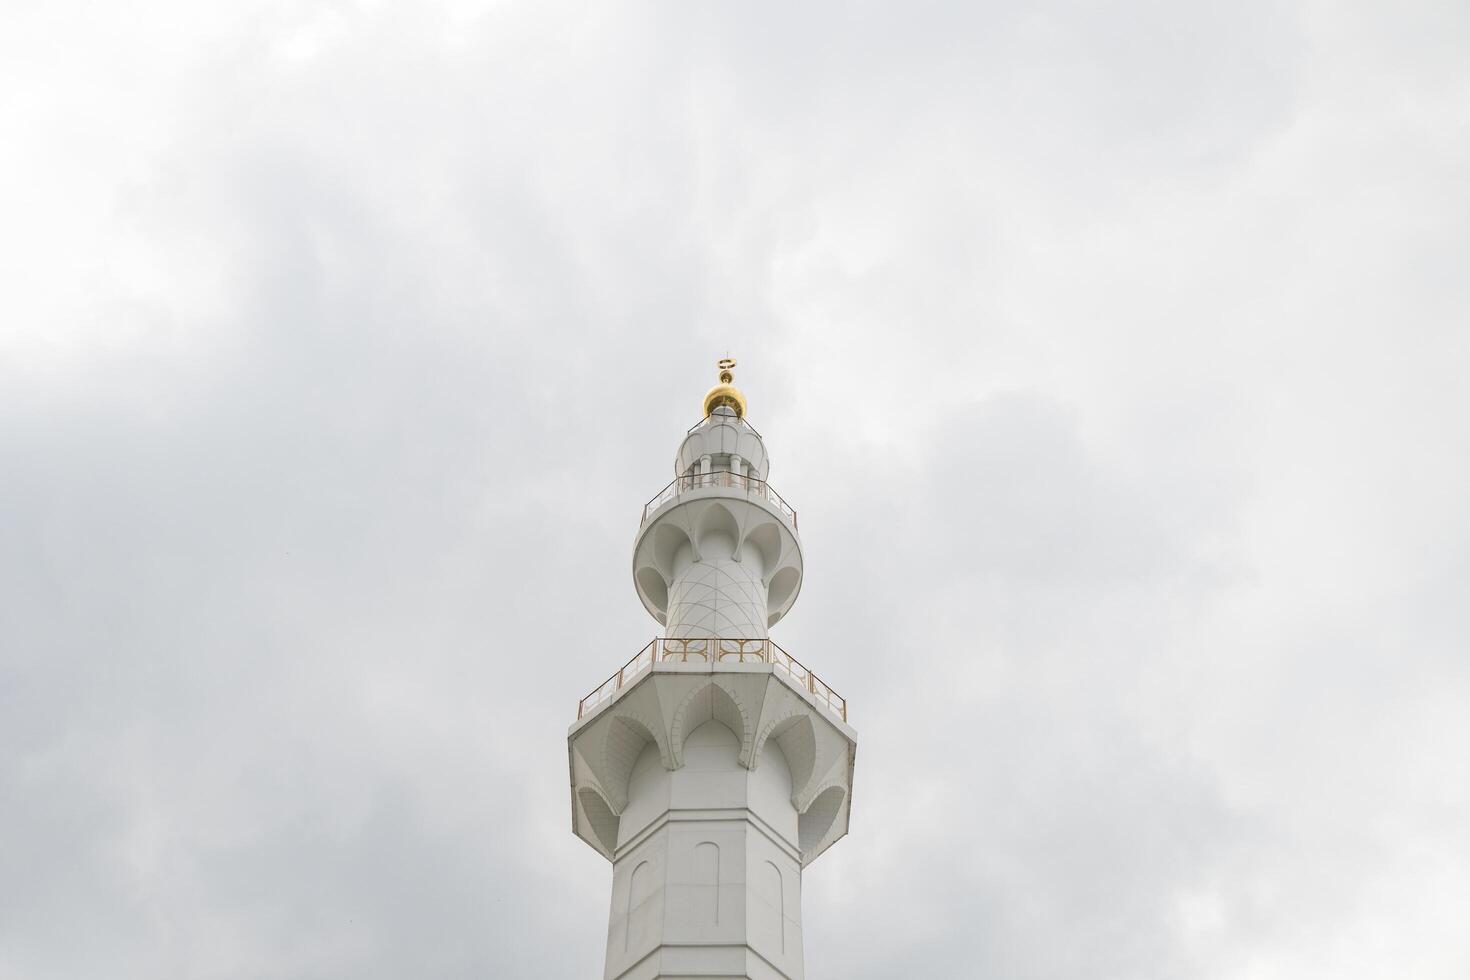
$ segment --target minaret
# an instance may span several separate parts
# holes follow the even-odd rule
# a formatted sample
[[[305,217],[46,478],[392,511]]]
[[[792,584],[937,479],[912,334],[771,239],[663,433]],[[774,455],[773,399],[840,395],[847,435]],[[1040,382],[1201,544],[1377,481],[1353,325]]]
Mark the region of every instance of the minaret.
[[[746,399],[733,382],[734,359],[719,361],[719,383],[705,395],[703,419],[687,432],[675,456],[674,479],[644,507],[633,549],[633,578],[640,601],[665,630],[581,702],[568,736],[573,831],[612,863],[613,879],[605,965],[606,980],[669,978],[803,978],[801,871],[848,831],[856,740],[843,699],[770,638],[767,630],[791,610],[801,587],[803,564],[796,512],[767,483],[769,464],[763,439],[746,419]]]

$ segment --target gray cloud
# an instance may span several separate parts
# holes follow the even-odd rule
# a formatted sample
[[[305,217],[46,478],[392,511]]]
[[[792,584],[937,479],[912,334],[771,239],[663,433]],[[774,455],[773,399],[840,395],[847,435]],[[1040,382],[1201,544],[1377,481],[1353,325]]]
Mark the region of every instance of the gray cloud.
[[[44,6],[0,14],[0,119],[15,137],[0,164],[0,591],[0,977],[581,977],[600,963],[609,873],[568,831],[564,736],[575,702],[656,631],[634,599],[626,563],[637,510],[660,486],[716,356],[731,349],[774,460],[773,483],[800,508],[808,566],[801,602],[776,637],[849,697],[861,738],[852,834],[806,874],[807,960],[811,976],[1327,978],[1462,977],[1470,886],[1465,590],[1470,586],[1465,407],[1465,11],[1426,2],[1387,11],[1250,2],[1219,11],[1153,5],[691,7],[455,4]]]

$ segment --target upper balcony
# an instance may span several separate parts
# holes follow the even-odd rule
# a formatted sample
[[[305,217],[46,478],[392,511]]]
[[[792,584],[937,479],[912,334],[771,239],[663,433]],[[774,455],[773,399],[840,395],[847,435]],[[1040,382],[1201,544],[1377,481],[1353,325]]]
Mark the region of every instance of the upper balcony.
[[[698,491],[724,489],[731,490],[747,499],[764,502],[789,521],[793,530],[798,529],[797,513],[766,481],[725,470],[717,470],[707,473],[696,473],[677,477],[644,506],[640,520],[640,527],[648,522],[655,513],[680,497]]]

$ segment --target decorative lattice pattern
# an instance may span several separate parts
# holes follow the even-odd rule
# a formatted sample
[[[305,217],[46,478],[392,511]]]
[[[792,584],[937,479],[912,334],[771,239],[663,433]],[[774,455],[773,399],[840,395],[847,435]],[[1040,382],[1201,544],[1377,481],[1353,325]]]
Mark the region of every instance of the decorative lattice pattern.
[[[704,636],[761,638],[767,635],[767,596],[756,570],[750,564],[721,558],[695,562],[686,567],[675,581],[670,591],[667,636],[672,637]]]

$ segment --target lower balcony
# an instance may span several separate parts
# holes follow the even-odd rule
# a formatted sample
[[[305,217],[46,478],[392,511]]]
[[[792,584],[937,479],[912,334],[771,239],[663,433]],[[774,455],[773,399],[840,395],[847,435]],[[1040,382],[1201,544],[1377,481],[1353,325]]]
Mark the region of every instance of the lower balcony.
[[[770,664],[812,695],[815,700],[843,722],[847,721],[847,702],[797,660],[769,639],[713,638],[655,638],[606,681],[579,702],[576,717],[580,719],[617,693],[655,663],[763,663]]]

